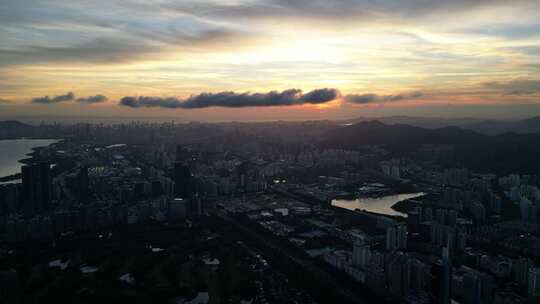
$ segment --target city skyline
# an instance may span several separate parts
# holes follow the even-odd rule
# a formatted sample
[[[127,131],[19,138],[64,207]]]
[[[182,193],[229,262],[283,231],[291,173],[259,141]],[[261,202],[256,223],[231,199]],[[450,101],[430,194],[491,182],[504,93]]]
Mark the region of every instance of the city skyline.
[[[520,118],[540,114],[539,50],[540,46],[540,3],[532,1],[454,1],[450,3],[443,1],[332,1],[206,1],[188,2],[160,1],[152,3],[129,1],[86,2],[82,1],[26,1],[0,2],[0,35],[3,41],[0,51],[0,106],[3,117],[39,116],[124,117],[176,117],[187,120],[217,121],[221,120],[328,119],[391,115]]]

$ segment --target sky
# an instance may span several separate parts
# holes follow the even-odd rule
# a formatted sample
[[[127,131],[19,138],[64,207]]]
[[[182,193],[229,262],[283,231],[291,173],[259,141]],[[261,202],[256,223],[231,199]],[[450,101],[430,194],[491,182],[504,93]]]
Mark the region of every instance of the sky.
[[[330,1],[308,0],[158,1],[120,0],[94,1],[72,0],[0,0],[0,117],[48,116],[91,117],[172,117],[188,120],[338,119],[359,116],[407,115],[412,116],[521,117],[540,115],[540,0],[452,0],[342,0]]]

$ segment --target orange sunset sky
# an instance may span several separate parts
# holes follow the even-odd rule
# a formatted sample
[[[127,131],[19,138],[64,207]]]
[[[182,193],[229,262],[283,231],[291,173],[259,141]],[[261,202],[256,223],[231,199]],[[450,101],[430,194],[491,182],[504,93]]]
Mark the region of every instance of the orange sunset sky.
[[[522,117],[540,114],[540,1],[459,0],[449,1],[402,0],[398,1],[349,0],[327,1],[313,0],[162,1],[0,0],[0,118],[33,116],[72,116],[173,117],[190,120],[326,119],[389,115],[444,116]]]

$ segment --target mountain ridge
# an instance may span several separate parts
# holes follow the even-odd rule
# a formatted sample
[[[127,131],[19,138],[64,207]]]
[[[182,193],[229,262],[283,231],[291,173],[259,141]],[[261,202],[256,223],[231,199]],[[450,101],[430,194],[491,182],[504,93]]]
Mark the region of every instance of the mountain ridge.
[[[417,151],[420,146],[426,144],[453,145],[455,160],[468,167],[479,172],[508,174],[512,172],[533,173],[540,172],[540,162],[537,157],[540,153],[540,134],[529,134],[507,133],[496,135],[488,135],[479,133],[475,131],[458,127],[447,127],[435,129],[422,128],[403,124],[388,125],[377,121],[369,121],[341,127],[326,133],[320,143],[323,148],[346,149],[356,149],[363,145],[380,145],[384,147],[396,156],[406,156]]]

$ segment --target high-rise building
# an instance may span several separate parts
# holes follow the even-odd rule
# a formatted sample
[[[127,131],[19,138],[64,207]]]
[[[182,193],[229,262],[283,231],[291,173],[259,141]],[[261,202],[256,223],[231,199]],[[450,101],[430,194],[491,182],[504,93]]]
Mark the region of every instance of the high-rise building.
[[[17,203],[19,199],[20,192],[20,188],[18,184],[5,184],[0,186],[0,215],[9,214],[16,211]]]
[[[446,221],[447,225],[451,226],[455,226],[457,223],[457,211],[455,210],[449,210],[446,215]]]
[[[435,212],[435,218],[437,222],[444,225],[446,221],[445,222],[446,216],[446,210],[444,209],[436,209]]]
[[[424,291],[429,280],[429,266],[416,259],[411,259],[411,271],[410,288],[417,291]]]
[[[169,217],[173,219],[178,219],[187,217],[189,206],[189,200],[180,198],[175,198],[175,199],[169,202]]]
[[[175,188],[174,194],[175,198],[180,198],[189,199],[194,192],[194,183],[189,165],[183,162],[176,162],[174,165],[174,176]]]
[[[371,250],[370,245],[364,244],[361,242],[355,242],[353,246],[353,265],[359,267],[365,267],[370,264],[371,256]]]
[[[82,203],[87,203],[89,200],[89,185],[88,168],[87,166],[83,166],[79,169],[78,178],[78,191],[79,201]]]
[[[512,276],[515,282],[516,281],[519,285],[524,285],[528,283],[529,268],[531,267],[532,263],[532,262],[529,258],[525,258],[523,257],[513,261],[512,266]]]
[[[432,221],[433,219],[433,217],[432,208],[425,208],[423,211],[423,220],[426,221]]]
[[[481,284],[480,279],[474,272],[468,272],[463,277],[463,304],[473,304],[480,303],[481,289]]]
[[[151,182],[151,193],[152,197],[155,197],[160,196],[164,194],[163,186],[161,182],[159,180],[155,180]]]
[[[403,224],[393,226],[386,229],[386,249],[390,251],[401,249],[405,249],[407,246],[407,226]]]
[[[238,177],[238,184],[241,189],[245,189],[247,184],[248,171],[249,167],[249,163],[245,162],[243,162],[237,167]]]
[[[481,272],[471,268],[464,266],[460,268],[465,272],[462,277],[463,281],[463,297],[462,302],[465,304],[488,304],[492,303],[493,297],[493,286],[494,288],[493,278],[489,273]]]
[[[35,215],[49,210],[51,206],[50,189],[50,165],[46,163],[38,163],[36,164],[26,165],[21,168],[23,199],[23,212],[27,218]]]
[[[203,211],[202,208],[202,201],[200,196],[196,193],[191,197],[190,202],[189,212],[191,216],[196,217],[201,215]]]
[[[397,249],[396,242],[396,231],[395,227],[388,227],[386,230],[386,240],[385,238],[386,246],[386,250],[391,251]]]
[[[529,269],[528,280],[528,292],[530,296],[536,297],[540,297],[540,268],[531,268]]]
[[[422,213],[421,208],[415,208],[415,209],[407,213],[408,214],[407,221],[407,226],[411,228],[412,228],[413,231],[416,231],[421,221]]]
[[[410,289],[411,273],[411,261],[405,253],[399,252],[394,252],[389,254],[386,260],[385,265],[385,270],[388,290],[391,294],[405,296],[409,293]]]
[[[432,284],[431,288],[433,299],[433,303],[440,304],[450,304],[451,296],[451,281],[452,275],[451,266],[448,260],[444,259],[433,264],[431,271],[431,278],[432,276],[431,284]]]
[[[175,157],[175,161],[178,162],[182,162],[191,161],[189,160],[193,157],[192,156],[189,150],[185,148],[181,145],[177,145],[176,148]]]
[[[396,165],[397,166],[392,166],[391,169],[391,176],[396,179],[400,179],[401,177],[400,171],[400,167]]]
[[[145,194],[145,184],[142,182],[136,182],[133,187],[133,193],[132,197],[136,200],[139,200],[144,198]]]
[[[460,185],[465,184],[468,180],[469,173],[467,169],[457,168],[451,168],[449,169],[445,169],[444,173],[443,174],[443,180],[445,184],[452,185]]]
[[[398,249],[406,249],[407,247],[407,226],[403,224],[402,225],[398,225],[396,228],[396,236],[397,244],[396,244]]]
[[[480,295],[481,293],[481,303],[485,304],[489,304],[493,303],[494,285],[495,284],[493,278],[490,274],[486,273],[480,273],[481,290]]]

